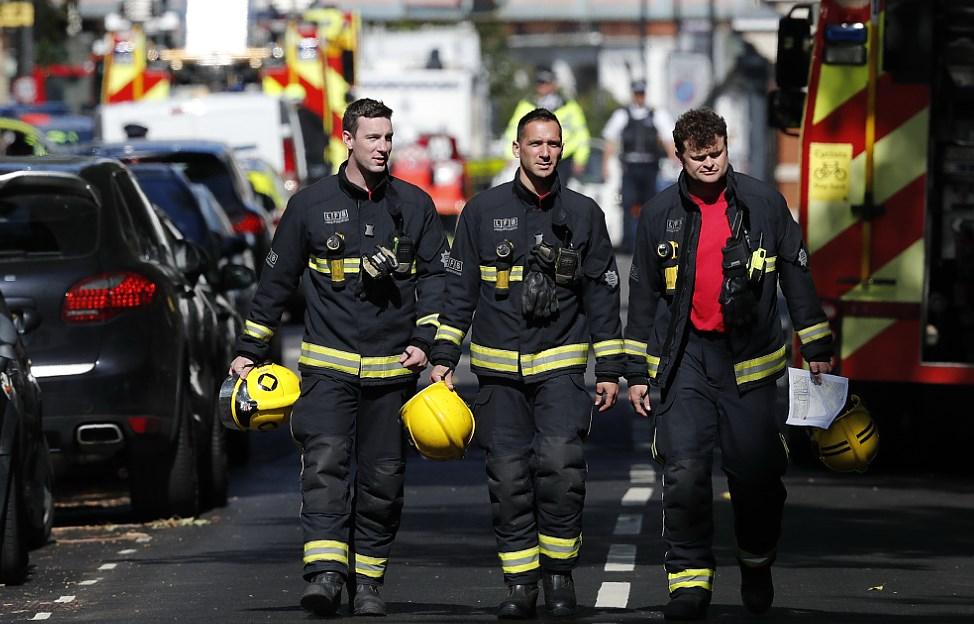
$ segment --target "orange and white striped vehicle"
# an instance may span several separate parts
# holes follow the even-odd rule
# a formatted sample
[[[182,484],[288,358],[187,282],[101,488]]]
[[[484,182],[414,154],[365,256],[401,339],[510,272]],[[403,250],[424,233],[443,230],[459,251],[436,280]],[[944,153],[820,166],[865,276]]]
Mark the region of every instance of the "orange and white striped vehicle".
[[[837,337],[838,372],[877,391],[892,401],[911,402],[910,383],[926,403],[950,393],[967,392],[968,412],[974,378],[974,41],[974,3],[943,0],[822,0],[806,19],[783,18],[779,35],[778,81],[783,90],[772,101],[772,116],[783,126],[800,124],[800,183],[799,220],[803,226],[815,281]],[[781,122],[790,101],[794,124]]]

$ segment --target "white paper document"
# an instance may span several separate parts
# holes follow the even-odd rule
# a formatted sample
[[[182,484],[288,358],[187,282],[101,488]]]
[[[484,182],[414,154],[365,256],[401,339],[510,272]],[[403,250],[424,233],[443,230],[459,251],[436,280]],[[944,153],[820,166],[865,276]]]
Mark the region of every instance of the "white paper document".
[[[797,426],[811,426],[825,429],[829,427],[845,405],[848,391],[848,378],[827,374],[820,375],[821,384],[814,383],[810,371],[796,368],[789,368],[789,411],[786,424]]]

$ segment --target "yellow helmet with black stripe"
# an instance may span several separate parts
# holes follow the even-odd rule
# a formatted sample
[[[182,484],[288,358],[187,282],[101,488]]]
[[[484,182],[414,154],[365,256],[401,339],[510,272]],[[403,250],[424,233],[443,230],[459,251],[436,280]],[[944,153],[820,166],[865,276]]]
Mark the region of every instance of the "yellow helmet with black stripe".
[[[274,429],[288,422],[293,405],[300,395],[300,381],[297,375],[285,367],[277,364],[266,364],[255,367],[244,379],[234,375],[229,376],[222,384],[219,396],[221,421],[227,429],[265,431]]]
[[[836,418],[827,430],[813,430],[812,438],[817,447],[819,458],[826,467],[839,472],[864,472],[879,452],[879,436],[877,426],[870,413],[857,395],[851,395],[850,400],[850,407]]]

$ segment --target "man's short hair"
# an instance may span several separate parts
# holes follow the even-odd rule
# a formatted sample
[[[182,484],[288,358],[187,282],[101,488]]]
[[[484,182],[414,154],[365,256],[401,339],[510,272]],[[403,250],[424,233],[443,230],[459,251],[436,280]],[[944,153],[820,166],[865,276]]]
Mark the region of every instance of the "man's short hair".
[[[674,143],[677,153],[682,153],[687,145],[692,145],[697,149],[709,147],[714,143],[716,137],[723,137],[726,143],[727,133],[726,121],[709,107],[689,110],[681,115],[676,122],[673,132]]]
[[[343,115],[342,124],[342,130],[354,136],[360,118],[386,118],[391,120],[392,110],[382,102],[368,98],[362,98],[354,101],[348,105]]]
[[[560,135],[562,129],[559,121],[556,115],[548,109],[540,108],[536,108],[520,118],[517,127],[517,140],[520,141],[523,135],[523,131],[527,124],[536,121],[552,121],[558,125]]]

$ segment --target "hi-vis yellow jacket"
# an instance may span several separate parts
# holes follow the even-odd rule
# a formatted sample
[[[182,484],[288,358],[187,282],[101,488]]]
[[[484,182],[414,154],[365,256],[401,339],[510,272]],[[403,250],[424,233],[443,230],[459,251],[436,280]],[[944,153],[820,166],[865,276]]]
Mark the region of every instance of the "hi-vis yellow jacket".
[[[343,164],[338,174],[323,179],[298,192],[290,200],[277,229],[261,275],[259,285],[235,352],[262,362],[290,296],[302,276],[307,310],[299,364],[301,370],[368,384],[388,384],[414,380],[416,375],[398,364],[406,345],[416,345],[428,353],[438,324],[437,313],[442,304],[447,242],[431,197],[417,187],[390,176],[370,193],[348,182]],[[415,257],[409,270],[378,281],[369,281],[361,272],[361,255],[373,252],[377,244],[392,249],[396,235],[408,237],[415,245]],[[342,236],[343,246],[337,252],[326,247],[330,237],[337,234]]]
[[[557,117],[562,128],[563,150],[562,159],[572,158],[574,165],[584,167],[588,161],[590,154],[590,135],[585,114],[582,108],[576,100],[572,99],[566,101],[556,109],[552,111]],[[511,143],[516,140],[517,125],[522,117],[536,108],[536,104],[529,100],[525,99],[519,101],[510,119],[504,136]]]
[[[562,374],[585,371],[590,351],[595,353],[597,379],[616,382],[624,369],[624,352],[621,333],[618,271],[601,209],[593,200],[568,189],[560,188],[558,183],[542,200],[519,181],[517,173],[513,181],[480,193],[469,202],[461,213],[447,268],[446,293],[430,361],[454,368],[459,360],[462,340],[471,327],[471,368],[476,375],[534,382]],[[557,285],[559,313],[545,322],[527,321],[522,313],[521,289],[532,247],[541,242],[576,249],[580,255],[580,273],[572,285]],[[506,241],[513,243],[514,252],[506,266],[498,257],[497,246]],[[509,290],[505,293],[497,288],[499,273],[509,268]]]
[[[726,178],[727,219],[731,224],[738,212],[743,210],[751,250],[758,254],[759,260],[751,262],[765,272],[759,288],[755,324],[748,329],[731,331],[728,337],[733,356],[737,386],[741,389],[774,381],[787,367],[786,353],[777,305],[779,281],[806,361],[828,361],[832,355],[832,333],[819,301],[808,266],[808,255],[802,240],[800,227],[792,217],[784,199],[778,192],[759,180],[729,169]],[[665,388],[679,362],[689,324],[696,264],[702,261],[722,263],[722,257],[700,259],[697,254],[701,215],[699,208],[688,195],[685,174],[681,174],[679,182],[660,193],[642,210],[637,231],[636,249],[630,276],[630,290],[625,345],[628,357],[626,376],[630,385],[647,383],[647,378]]]

